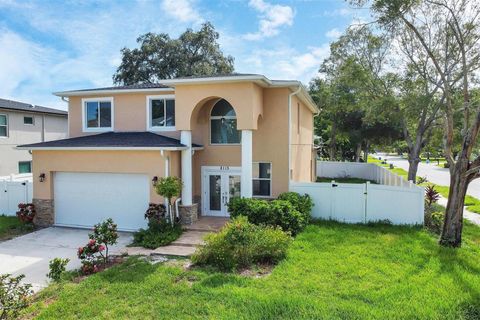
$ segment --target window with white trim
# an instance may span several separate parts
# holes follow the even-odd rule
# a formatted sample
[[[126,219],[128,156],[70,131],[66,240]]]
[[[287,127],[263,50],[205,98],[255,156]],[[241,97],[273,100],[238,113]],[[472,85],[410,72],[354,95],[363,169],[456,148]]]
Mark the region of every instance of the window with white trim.
[[[34,125],[34,117],[32,116],[24,116],[23,123],[24,121],[24,125]]]
[[[211,144],[240,144],[241,140],[241,131],[237,129],[237,119],[236,114],[232,106],[225,99],[221,99],[216,103],[212,109],[210,117],[210,138]]]
[[[271,197],[272,181],[272,167],[271,163],[267,162],[253,162],[252,182],[253,192],[253,196],[258,197]]]
[[[173,95],[168,95],[164,96],[154,96],[148,97],[148,124],[149,130],[175,130],[175,99]]]
[[[7,115],[3,114],[0,114],[0,137],[8,137],[8,119]]]
[[[83,100],[84,127],[84,131],[107,131],[113,129],[113,99],[109,98],[104,99],[101,98],[97,99],[87,99]]]

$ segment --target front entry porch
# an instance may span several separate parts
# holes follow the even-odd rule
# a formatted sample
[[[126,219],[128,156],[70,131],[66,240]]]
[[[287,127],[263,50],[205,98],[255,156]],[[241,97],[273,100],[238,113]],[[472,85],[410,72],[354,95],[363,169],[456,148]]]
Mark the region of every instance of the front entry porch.
[[[227,205],[232,197],[237,197],[241,196],[241,176],[242,172],[241,167],[217,166],[203,166],[201,169],[201,174],[202,184],[201,188],[202,196],[202,216],[227,217],[229,216]]]

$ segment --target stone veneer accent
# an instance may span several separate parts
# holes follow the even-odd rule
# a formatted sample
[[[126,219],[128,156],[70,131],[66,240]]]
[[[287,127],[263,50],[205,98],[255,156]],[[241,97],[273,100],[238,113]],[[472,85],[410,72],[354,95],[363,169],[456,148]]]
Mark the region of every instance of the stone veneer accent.
[[[45,227],[50,226],[54,224],[54,201],[49,199],[33,199],[32,202],[35,206],[36,214],[33,222],[36,226]]]
[[[198,204],[194,204],[190,206],[187,206],[179,205],[179,214],[181,221],[182,225],[183,224],[189,225],[192,224],[198,220]]]

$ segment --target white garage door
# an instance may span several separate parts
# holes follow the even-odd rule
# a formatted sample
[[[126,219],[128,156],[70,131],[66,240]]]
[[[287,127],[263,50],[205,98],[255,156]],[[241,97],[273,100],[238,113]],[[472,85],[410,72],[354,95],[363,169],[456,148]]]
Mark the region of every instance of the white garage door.
[[[147,175],[137,174],[93,173],[81,173],[59,172],[54,175],[54,194],[55,224],[61,226],[84,227],[90,227],[108,218],[112,218],[120,230],[135,230],[146,227],[144,215],[149,203],[149,181]]]

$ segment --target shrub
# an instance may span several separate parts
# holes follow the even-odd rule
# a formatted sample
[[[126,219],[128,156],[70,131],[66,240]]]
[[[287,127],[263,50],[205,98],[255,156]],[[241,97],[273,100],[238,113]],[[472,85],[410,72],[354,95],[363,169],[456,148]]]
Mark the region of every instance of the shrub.
[[[34,204],[30,203],[21,203],[17,205],[19,210],[15,213],[21,222],[27,224],[31,224],[36,214],[36,212]]]
[[[49,266],[50,271],[47,275],[47,278],[48,277],[54,281],[58,281],[61,279],[61,275],[65,272],[66,268],[66,266],[70,260],[70,259],[66,258],[66,259],[59,258],[55,258],[51,260],[50,259]]]
[[[151,249],[155,249],[161,246],[165,246],[179,238],[183,231],[181,225],[178,223],[174,223],[173,227],[165,218],[160,220],[150,220],[148,224],[148,229],[140,229],[138,232],[134,233],[132,246],[140,246]]]
[[[439,211],[435,211],[433,212],[427,212],[425,215],[425,227],[432,232],[438,234],[440,234],[442,230],[444,218],[444,213]]]
[[[314,205],[312,200],[310,196],[308,194],[300,195],[299,193],[293,192],[284,192],[286,193],[281,193],[278,197],[279,200],[285,200],[291,203],[295,208],[297,210],[303,214],[309,219],[311,215],[311,211]]]
[[[156,220],[159,221],[166,218],[166,206],[163,204],[161,204],[149,203],[149,206],[147,210],[146,209],[145,217],[148,221],[152,220]]]
[[[0,319],[15,319],[19,316],[20,311],[28,306],[28,297],[32,292],[30,284],[22,284],[21,281],[26,276],[22,275],[13,278],[10,274],[4,274],[0,276]]]
[[[94,240],[99,244],[104,246],[105,249],[104,262],[108,262],[109,245],[113,245],[117,243],[118,237],[117,226],[110,217],[108,219],[102,222],[95,225],[93,229],[93,233],[89,235],[89,239]]]
[[[80,259],[82,264],[81,269],[82,273],[87,275],[98,272],[100,270],[100,266],[106,261],[102,252],[105,250],[105,246],[100,244],[94,239],[90,239],[88,243],[83,247],[79,247],[77,253],[78,258]]]
[[[417,184],[422,184],[428,182],[428,180],[426,176],[422,177],[417,177]]]
[[[429,186],[425,187],[425,201],[427,206],[430,207],[431,207],[433,203],[435,203],[440,199],[440,195],[439,192],[436,191],[433,185],[427,185]]]
[[[251,266],[253,264],[265,263],[266,264],[275,264],[286,257],[288,246],[291,242],[291,238],[289,234],[284,232],[280,229],[269,226],[259,226],[249,222],[246,217],[240,216],[233,219],[222,228],[219,233],[214,233],[207,235],[204,246],[197,249],[192,257],[192,261],[196,264],[210,266],[217,268],[223,271],[232,271]]]
[[[249,222],[259,225],[277,226],[290,233],[295,236],[306,227],[310,220],[310,214],[313,203],[308,195],[302,196],[298,194],[289,192],[281,195],[281,199],[286,199],[269,201],[259,199],[237,198],[232,198],[228,205],[230,216],[234,218],[241,215],[247,217]]]

